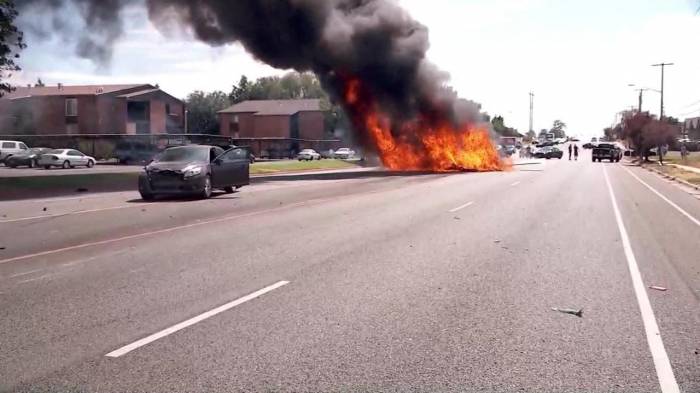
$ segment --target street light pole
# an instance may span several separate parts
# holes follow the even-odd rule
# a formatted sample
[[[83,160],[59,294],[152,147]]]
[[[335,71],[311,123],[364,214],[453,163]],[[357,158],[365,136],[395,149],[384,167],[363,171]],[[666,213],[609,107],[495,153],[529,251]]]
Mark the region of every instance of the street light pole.
[[[675,64],[673,63],[658,63],[660,64],[655,64],[651,66],[657,67],[661,67],[661,89],[660,94],[661,92],[660,111],[660,120],[663,120],[664,116],[664,84],[665,70],[665,66],[671,66]]]

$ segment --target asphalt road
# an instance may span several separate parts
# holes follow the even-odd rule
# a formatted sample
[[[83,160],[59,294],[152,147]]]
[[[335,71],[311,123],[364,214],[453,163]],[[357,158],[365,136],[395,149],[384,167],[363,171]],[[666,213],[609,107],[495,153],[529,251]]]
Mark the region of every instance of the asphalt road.
[[[145,204],[132,192],[0,203],[0,390],[18,391],[159,392],[279,391],[684,392],[700,392],[700,199],[644,170],[619,164],[593,163],[584,155],[581,161],[556,160],[518,166],[511,172],[392,176],[366,172],[340,178],[260,182],[237,193],[203,201],[174,199]],[[554,307],[584,309],[582,318],[550,310]],[[666,292],[647,288],[653,285],[666,287]]]

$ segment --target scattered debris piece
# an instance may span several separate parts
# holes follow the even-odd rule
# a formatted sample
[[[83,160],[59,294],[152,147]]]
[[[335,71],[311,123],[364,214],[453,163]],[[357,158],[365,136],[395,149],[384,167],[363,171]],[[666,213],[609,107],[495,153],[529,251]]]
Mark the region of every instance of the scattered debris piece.
[[[667,291],[667,288],[659,286],[649,286],[649,288],[654,290],[661,291]]]
[[[0,250],[4,250],[7,248],[4,246],[0,246]]]
[[[583,312],[583,308],[576,310],[577,309],[559,308],[553,307],[552,310],[558,312],[578,316],[576,317],[582,318]]]
[[[461,220],[461,218],[456,216],[452,218],[454,218],[454,220]]]
[[[83,187],[76,189],[76,192],[86,192],[89,190],[86,188],[81,188]]]
[[[142,212],[146,212],[146,209],[144,208],[141,209]]]
[[[45,207],[44,206],[43,211],[47,211],[47,208]]]
[[[494,243],[498,243],[497,244],[501,242],[500,240],[494,240]]]

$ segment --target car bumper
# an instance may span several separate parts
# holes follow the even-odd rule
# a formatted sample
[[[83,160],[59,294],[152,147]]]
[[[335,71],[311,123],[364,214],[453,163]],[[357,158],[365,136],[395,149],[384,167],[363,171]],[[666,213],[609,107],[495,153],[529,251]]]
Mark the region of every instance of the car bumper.
[[[173,174],[141,174],[139,178],[139,187],[140,191],[145,191],[154,194],[178,195],[195,193],[204,189],[206,175],[200,175],[184,179],[181,174]]]

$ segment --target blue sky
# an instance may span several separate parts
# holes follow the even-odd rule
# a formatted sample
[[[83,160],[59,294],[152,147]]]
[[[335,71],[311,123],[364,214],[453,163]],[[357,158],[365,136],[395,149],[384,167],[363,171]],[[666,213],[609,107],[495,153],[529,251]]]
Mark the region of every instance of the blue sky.
[[[504,116],[507,124],[525,132],[528,127],[528,91],[535,91],[535,129],[549,127],[554,119],[561,119],[569,125],[569,133],[585,137],[597,135],[614,121],[616,112],[637,104],[637,94],[627,84],[632,83],[645,87],[659,88],[660,70],[649,65],[663,61],[677,63],[668,69],[666,81],[666,113],[678,117],[700,116],[700,15],[696,15],[699,0],[399,0],[398,2],[430,30],[431,48],[427,56],[451,75],[451,83],[462,96],[482,103],[487,113]],[[24,71],[14,77],[17,83],[34,82],[38,76],[49,84],[111,83],[157,83],[171,94],[182,97],[194,89],[230,91],[230,86],[243,74],[254,77],[283,73],[254,60],[238,45],[215,48],[196,42],[183,33],[165,37],[151,26],[142,10],[135,7],[129,10],[127,34],[116,44],[113,63],[105,67],[77,57],[68,49],[72,43],[53,38],[38,40],[29,37],[29,46],[21,59]],[[659,94],[647,91],[643,109],[659,113]]]

